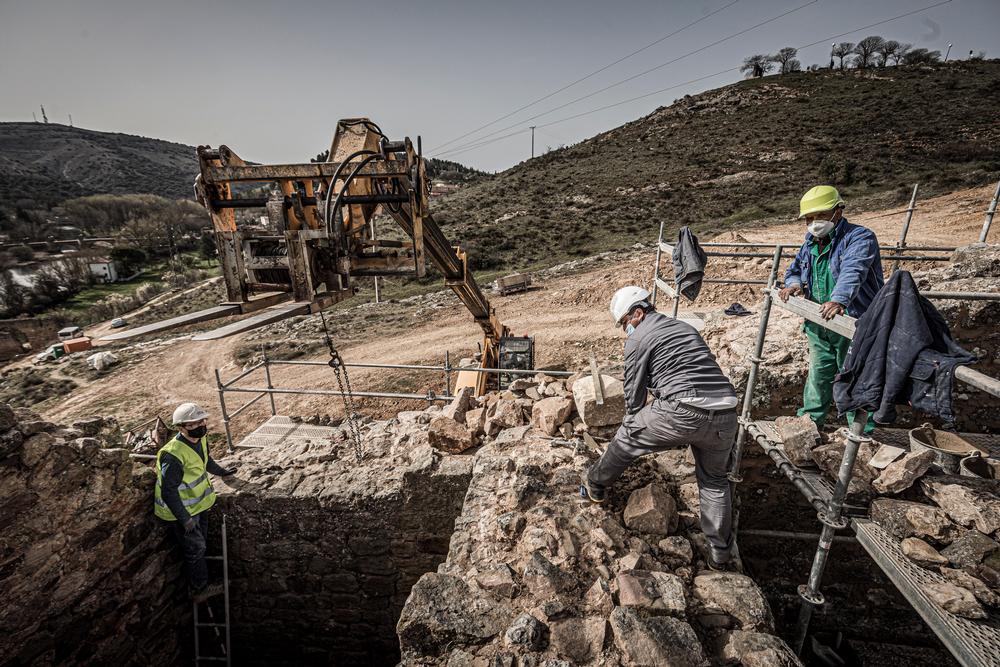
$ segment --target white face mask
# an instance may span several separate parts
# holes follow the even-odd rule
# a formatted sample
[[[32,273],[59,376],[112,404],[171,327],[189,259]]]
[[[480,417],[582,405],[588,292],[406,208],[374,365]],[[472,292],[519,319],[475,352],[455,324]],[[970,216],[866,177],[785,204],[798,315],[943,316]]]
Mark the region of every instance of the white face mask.
[[[630,337],[635,330],[635,327],[630,323],[628,323],[625,328],[625,333],[627,337]]]
[[[818,238],[824,238],[832,231],[835,225],[831,220],[816,219],[812,222],[808,223],[807,228],[810,234]]]

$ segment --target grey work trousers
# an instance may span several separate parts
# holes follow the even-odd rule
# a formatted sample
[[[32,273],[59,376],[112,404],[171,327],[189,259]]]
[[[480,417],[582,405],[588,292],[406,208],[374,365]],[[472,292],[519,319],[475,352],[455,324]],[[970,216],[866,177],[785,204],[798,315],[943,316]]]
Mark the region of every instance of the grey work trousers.
[[[186,531],[183,521],[175,521],[170,524],[171,530],[181,549],[191,590],[196,592],[205,588],[208,583],[208,569],[205,559],[207,531],[207,510],[191,517],[197,523],[192,531]]]
[[[732,491],[727,475],[738,425],[736,412],[708,414],[696,411],[674,400],[657,399],[626,419],[604,453],[588,472],[589,482],[605,489],[613,484],[629,464],[641,456],[690,445],[694,455],[699,493],[701,527],[712,550],[712,556],[718,562],[728,562],[732,554]]]

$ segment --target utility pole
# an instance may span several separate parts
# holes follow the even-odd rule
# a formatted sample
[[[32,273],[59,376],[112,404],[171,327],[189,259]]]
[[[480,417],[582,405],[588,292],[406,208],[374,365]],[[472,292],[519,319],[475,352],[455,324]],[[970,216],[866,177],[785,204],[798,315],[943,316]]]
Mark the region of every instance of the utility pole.
[[[44,105],[40,105],[40,107],[43,119],[43,122],[47,124],[48,123],[48,119],[44,109]]]
[[[37,123],[37,115],[32,110],[33,122]]]
[[[533,159],[535,154],[534,147],[534,138],[536,126],[530,126],[531,132],[531,156]]]
[[[72,114],[68,114],[69,118],[69,125],[72,129],[73,126]]]
[[[950,51],[952,47],[952,43],[949,43],[948,46],[944,60],[946,63],[950,54]]]

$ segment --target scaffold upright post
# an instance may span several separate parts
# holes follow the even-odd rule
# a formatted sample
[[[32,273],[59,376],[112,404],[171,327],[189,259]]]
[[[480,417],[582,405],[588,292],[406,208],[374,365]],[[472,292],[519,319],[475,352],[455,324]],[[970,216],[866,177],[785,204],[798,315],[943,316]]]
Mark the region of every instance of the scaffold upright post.
[[[266,385],[269,390],[273,388],[272,380],[270,370],[270,361],[266,351],[266,347],[262,345],[263,362],[265,373]],[[270,403],[271,415],[276,416],[276,408],[274,394],[273,392],[268,392],[269,399]]]
[[[772,288],[776,282],[783,246],[779,243],[775,248],[770,272],[761,309],[759,326],[753,355],[750,359],[751,363],[741,411],[741,418],[732,459],[732,464],[728,475],[730,482],[738,483],[743,480],[740,472],[742,455],[746,434],[745,421],[749,419],[754,391],[760,364],[762,360],[763,349],[772,303]]]
[[[853,468],[860,445],[864,439],[863,430],[869,414],[864,410],[858,409],[854,415],[854,420],[848,433],[835,487],[826,509],[817,515],[823,526],[807,584],[800,586],[798,592],[802,602],[798,623],[795,650],[798,655],[802,654],[811,618],[815,608],[824,603],[824,597],[820,591],[823,573],[831,548],[835,531],[847,527],[848,523],[842,516],[843,503],[853,474]]]
[[[658,288],[657,284],[659,279],[659,275],[663,238],[664,221],[661,220],[659,227],[659,231],[656,251],[656,255],[654,268],[653,285],[651,300],[651,304],[655,307],[657,298]]]
[[[901,231],[899,240],[897,244],[897,255],[902,252],[906,245],[906,239],[915,207],[919,183],[914,185],[905,220]],[[890,273],[894,273],[898,270],[900,263],[899,259],[895,259],[892,264]]]
[[[230,427],[230,419],[227,410],[225,400],[225,387],[222,382],[219,370],[216,368],[214,371],[217,384],[217,388],[220,405],[221,414],[223,419],[227,443],[227,451],[230,453],[235,452]]]
[[[986,214],[983,227],[978,241],[984,244],[987,240],[993,218],[995,214],[1000,196],[1000,181],[998,181],[996,189]]]
[[[451,383],[451,375],[450,354],[447,349],[445,352],[444,374],[445,382],[445,389],[444,394],[447,395],[450,393]]]

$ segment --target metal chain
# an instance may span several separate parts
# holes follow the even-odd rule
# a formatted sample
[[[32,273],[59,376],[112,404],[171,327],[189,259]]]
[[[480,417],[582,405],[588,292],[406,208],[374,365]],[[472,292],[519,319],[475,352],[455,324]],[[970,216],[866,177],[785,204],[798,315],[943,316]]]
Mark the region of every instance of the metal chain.
[[[352,390],[347,369],[339,353],[333,345],[324,314],[320,309],[321,319],[324,331],[325,340],[330,356],[328,364],[333,370],[343,402],[345,411],[345,419],[352,442],[357,462],[362,463],[363,456],[360,427],[355,417],[355,410]]]

